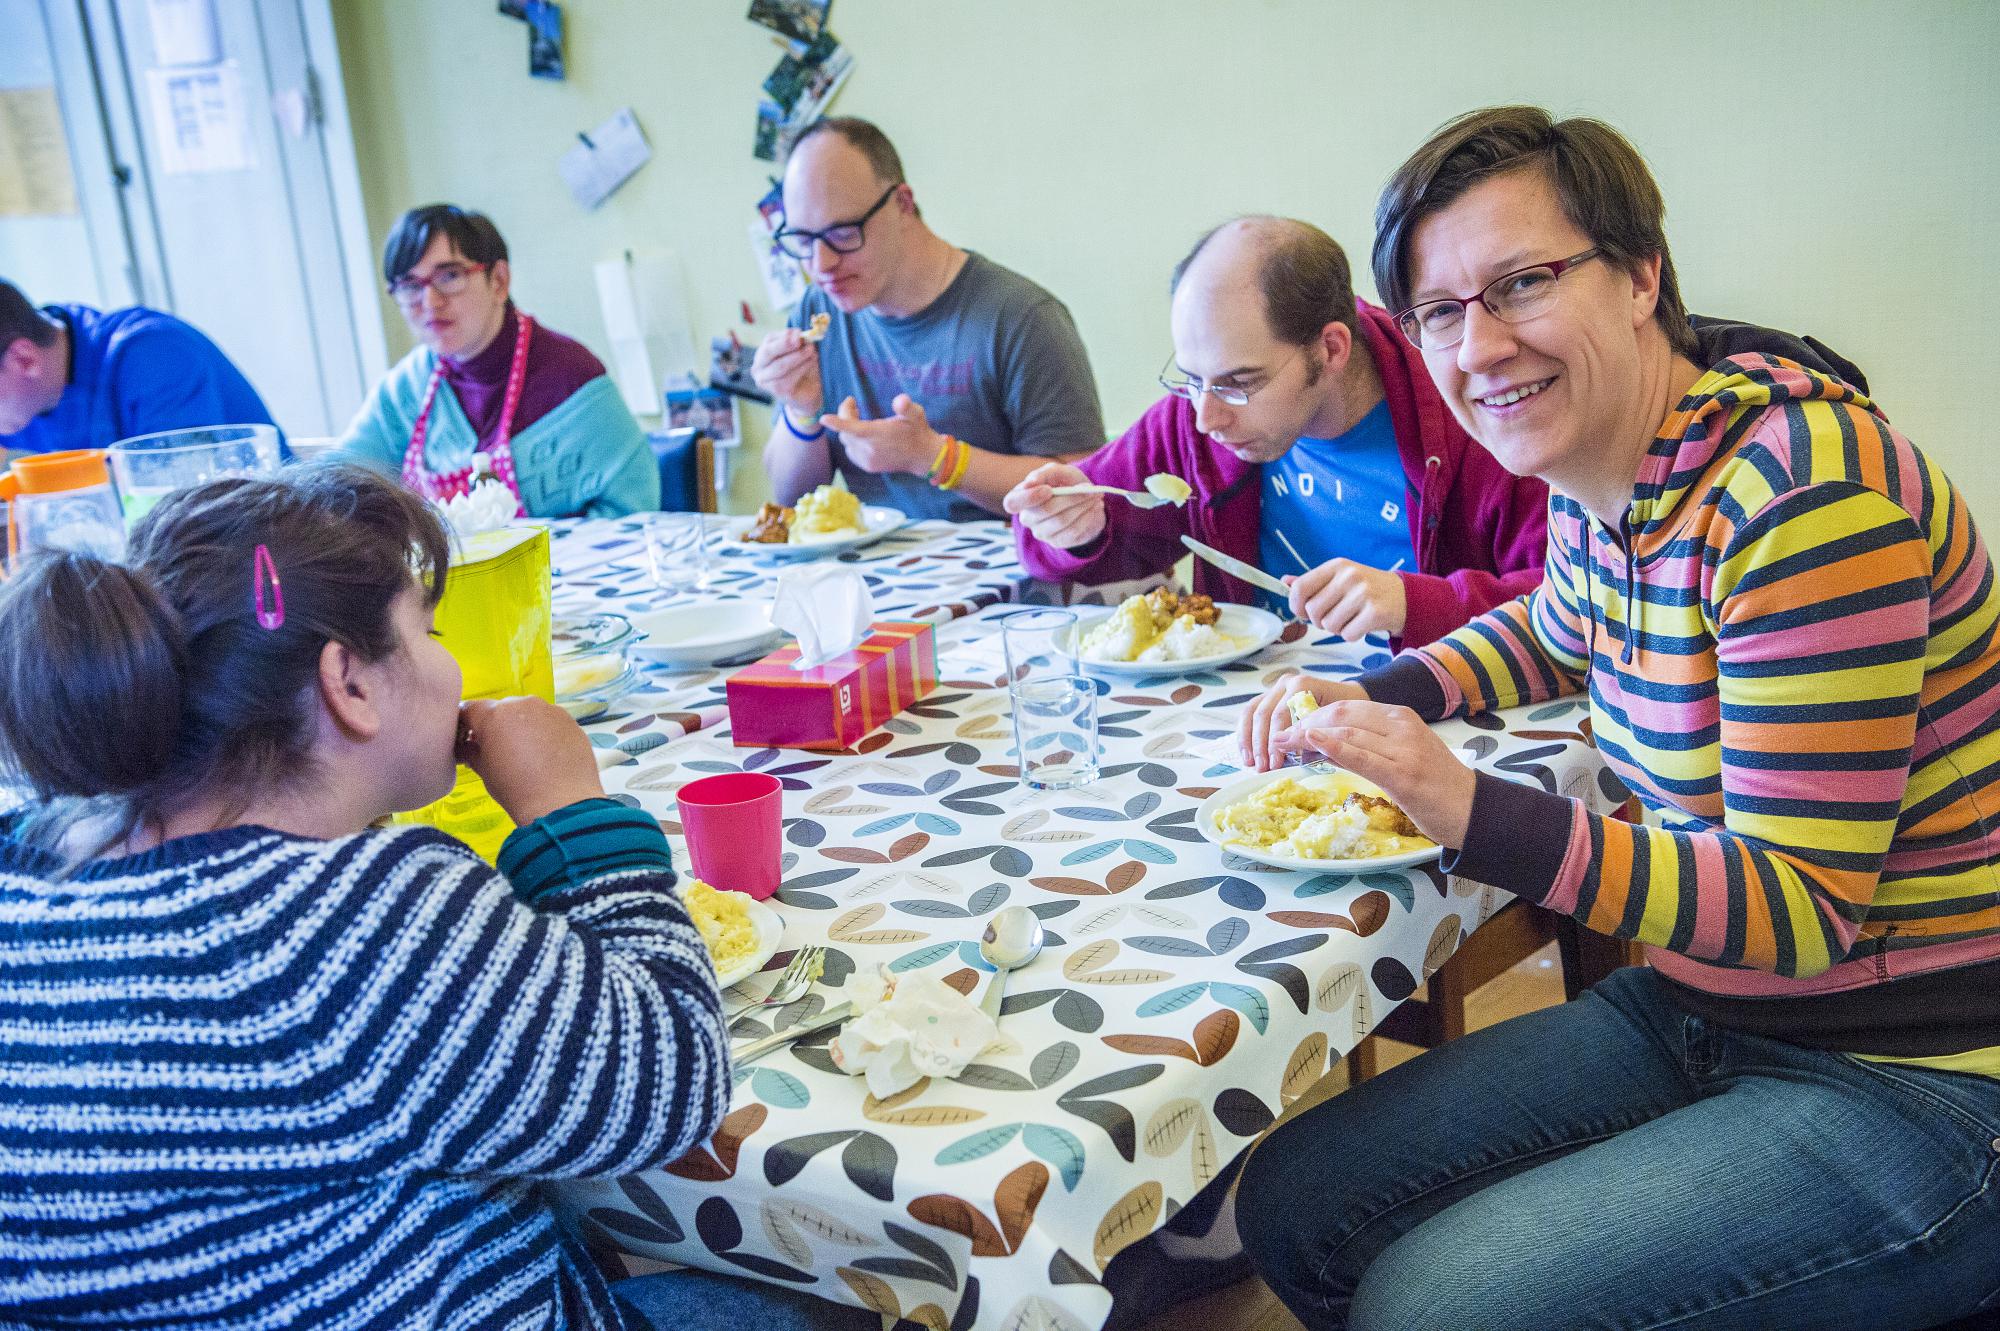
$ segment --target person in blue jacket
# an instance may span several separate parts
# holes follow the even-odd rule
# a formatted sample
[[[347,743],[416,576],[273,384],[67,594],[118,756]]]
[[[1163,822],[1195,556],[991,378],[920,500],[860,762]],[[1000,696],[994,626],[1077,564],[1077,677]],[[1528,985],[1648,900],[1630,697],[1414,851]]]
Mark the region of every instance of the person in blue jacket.
[[[172,315],[140,305],[106,312],[78,304],[35,307],[15,285],[0,279],[0,449],[21,454],[104,447],[120,439],[170,429],[221,425],[276,423],[248,379],[204,333]]]

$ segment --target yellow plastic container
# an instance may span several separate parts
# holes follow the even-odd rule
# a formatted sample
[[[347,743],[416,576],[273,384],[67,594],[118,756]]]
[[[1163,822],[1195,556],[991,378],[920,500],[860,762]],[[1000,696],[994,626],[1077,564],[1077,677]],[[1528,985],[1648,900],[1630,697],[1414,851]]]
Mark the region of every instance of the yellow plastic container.
[[[537,526],[484,533],[460,541],[446,578],[446,589],[435,614],[442,641],[462,668],[464,697],[471,699],[532,695],[552,701],[554,692],[551,650],[552,596],[549,532]],[[464,841],[489,862],[496,860],[501,844],[515,826],[470,768],[460,765],[454,790],[434,804],[396,817],[396,821],[430,824]]]

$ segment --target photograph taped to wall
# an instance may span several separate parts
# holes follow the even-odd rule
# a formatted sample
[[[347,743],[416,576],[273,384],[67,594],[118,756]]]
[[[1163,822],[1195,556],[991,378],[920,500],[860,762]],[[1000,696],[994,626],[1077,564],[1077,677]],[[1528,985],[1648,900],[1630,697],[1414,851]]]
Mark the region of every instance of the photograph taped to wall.
[[[566,77],[563,43],[563,18],[561,6],[556,0],[526,0],[524,15],[529,30],[529,73],[534,77],[560,81]]]
[[[710,387],[768,405],[772,400],[771,396],[756,385],[750,372],[754,351],[732,335],[721,335],[711,339]]]
[[[753,0],[747,16],[749,20],[767,27],[797,42],[810,43],[817,39],[825,26],[830,0]]]
[[[817,40],[800,49],[795,42],[762,84],[763,91],[789,115],[793,111],[815,68],[824,63],[838,47],[838,41],[830,31],[823,31]]]
[[[689,429],[705,434],[719,444],[734,443],[739,437],[737,399],[730,394],[713,388],[693,386],[668,389],[664,395],[664,427],[670,431]]]

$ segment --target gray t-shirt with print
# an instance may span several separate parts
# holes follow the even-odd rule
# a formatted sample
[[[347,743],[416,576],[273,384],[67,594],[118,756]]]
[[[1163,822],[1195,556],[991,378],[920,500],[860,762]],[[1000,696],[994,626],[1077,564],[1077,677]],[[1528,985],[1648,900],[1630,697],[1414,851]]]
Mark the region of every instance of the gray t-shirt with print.
[[[790,323],[804,329],[816,312],[830,315],[829,329],[818,350],[825,405],[830,412],[852,395],[864,420],[888,417],[897,394],[906,393],[923,408],[932,427],[982,449],[1000,453],[1045,456],[1093,451],[1106,442],[1100,404],[1085,350],[1066,307],[1037,284],[973,252],[939,299],[913,316],[887,317],[868,310],[844,314],[816,286],[808,289]],[[914,517],[967,521],[997,516],[961,497],[935,488],[920,475],[868,473],[847,460],[838,439],[829,440],[836,468],[863,502],[891,505]]]

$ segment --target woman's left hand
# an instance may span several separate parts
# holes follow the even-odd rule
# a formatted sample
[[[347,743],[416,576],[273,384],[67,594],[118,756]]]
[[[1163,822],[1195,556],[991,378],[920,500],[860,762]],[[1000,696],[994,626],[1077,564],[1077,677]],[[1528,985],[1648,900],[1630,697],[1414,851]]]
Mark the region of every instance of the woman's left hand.
[[[1309,746],[1336,764],[1377,785],[1406,812],[1427,837],[1451,849],[1462,848],[1469,825],[1477,776],[1410,708],[1369,701],[1337,701],[1314,712],[1286,734],[1287,748],[1300,749]]]

